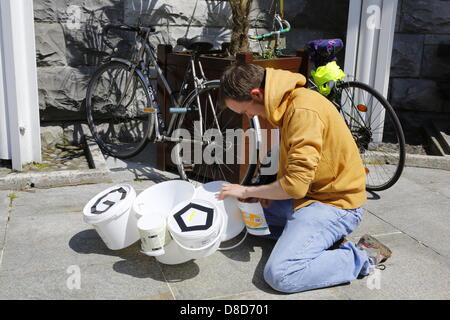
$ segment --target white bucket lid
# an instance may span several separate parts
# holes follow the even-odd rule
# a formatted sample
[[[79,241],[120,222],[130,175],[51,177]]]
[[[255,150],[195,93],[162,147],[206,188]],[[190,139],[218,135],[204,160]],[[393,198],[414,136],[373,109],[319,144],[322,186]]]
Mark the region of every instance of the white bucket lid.
[[[226,220],[227,225],[225,230],[221,241],[224,242],[232,239],[238,236],[245,228],[245,224],[238,206],[238,199],[230,197],[222,201],[217,200],[216,196],[219,195],[223,184],[230,184],[229,182],[223,181],[216,181],[201,186],[196,189],[195,198],[198,199],[202,199],[213,203],[225,214]]]
[[[144,216],[149,215],[158,214],[164,216],[168,216],[173,207],[183,201],[186,201],[192,199],[195,192],[194,186],[190,183],[186,181],[176,180],[159,183],[152,186],[139,194],[133,204],[133,210],[138,220]]]
[[[136,197],[136,193],[132,186],[128,185],[117,185],[106,190],[100,193],[88,202],[83,211],[84,215],[84,221],[89,224],[93,225],[108,221],[119,217],[130,210]]]
[[[222,228],[222,214],[213,203],[200,199],[192,199],[194,200],[184,202],[175,207],[168,218],[168,228],[174,239],[178,241],[183,247],[191,247],[192,242],[196,243],[196,249],[201,249],[203,244],[208,244],[204,247],[209,247],[211,244],[216,242],[218,236],[221,236],[220,232]]]

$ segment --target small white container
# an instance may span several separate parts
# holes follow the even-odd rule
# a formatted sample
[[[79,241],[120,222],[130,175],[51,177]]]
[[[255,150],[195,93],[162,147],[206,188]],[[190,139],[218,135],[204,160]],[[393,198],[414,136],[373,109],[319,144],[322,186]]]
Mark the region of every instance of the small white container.
[[[173,239],[178,245],[184,256],[188,256],[192,259],[199,259],[204,258],[214,253],[220,245],[223,234],[225,230],[225,226],[223,222],[223,213],[212,203],[204,200],[194,199],[189,201],[181,203],[173,209],[168,219],[168,228]]]
[[[136,198],[136,191],[129,185],[119,185],[110,188],[100,193],[87,203],[83,211],[85,222],[93,226],[109,249],[114,250],[120,250],[129,247],[140,239],[136,217],[132,212],[132,205]]]
[[[238,201],[238,205],[241,211],[242,215],[244,221],[249,234],[259,236],[270,235],[271,233],[265,217],[264,210],[259,202],[253,203],[239,202]]]
[[[141,238],[141,245],[142,253],[149,256],[160,256],[165,254],[164,248],[170,240],[170,236],[167,229],[166,219],[160,215],[146,215],[141,218],[138,222],[138,227]]]

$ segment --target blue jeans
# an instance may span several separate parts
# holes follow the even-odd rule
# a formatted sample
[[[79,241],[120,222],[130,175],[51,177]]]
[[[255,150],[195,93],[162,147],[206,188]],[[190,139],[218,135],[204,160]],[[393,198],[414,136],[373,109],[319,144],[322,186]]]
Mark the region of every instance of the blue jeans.
[[[349,282],[355,279],[360,275],[365,276],[369,274],[373,267],[366,252],[357,248],[354,243],[348,242],[341,245],[338,249],[328,250],[331,246],[357,228],[361,221],[363,209],[349,210],[344,210],[317,202],[292,213],[292,200],[285,201],[275,201],[272,206],[265,210],[267,220],[272,233],[271,237],[278,240],[265,267],[264,274],[264,279],[271,287],[280,292],[291,293],[332,286]]]

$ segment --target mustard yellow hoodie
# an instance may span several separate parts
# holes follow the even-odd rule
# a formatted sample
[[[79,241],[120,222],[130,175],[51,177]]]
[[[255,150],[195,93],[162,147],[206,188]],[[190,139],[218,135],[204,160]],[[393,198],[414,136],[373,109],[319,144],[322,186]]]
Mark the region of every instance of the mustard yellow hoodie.
[[[332,103],[320,94],[304,87],[306,80],[304,76],[287,71],[268,68],[266,72],[265,99],[266,117],[273,126],[280,128],[281,137],[280,146],[280,156],[278,177],[282,187],[295,201],[295,210],[317,201],[344,209],[355,209],[361,207],[367,200],[365,188],[366,178],[365,171],[356,144],[342,117]]]

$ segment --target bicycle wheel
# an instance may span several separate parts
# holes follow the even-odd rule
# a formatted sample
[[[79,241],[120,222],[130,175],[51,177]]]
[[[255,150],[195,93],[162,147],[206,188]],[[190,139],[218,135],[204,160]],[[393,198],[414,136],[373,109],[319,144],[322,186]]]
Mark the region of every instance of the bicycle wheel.
[[[147,144],[154,120],[152,116],[145,112],[145,109],[152,105],[148,89],[143,80],[137,73],[131,74],[131,68],[125,63],[114,61],[101,66],[94,74],[88,86],[86,98],[86,110],[88,123],[94,138],[102,150],[111,156],[123,159],[132,157],[139,153]]]
[[[176,134],[184,139],[181,143],[177,144],[172,151],[172,160],[176,164],[181,177],[194,183],[205,183],[213,181],[226,181],[232,183],[248,185],[255,172],[258,153],[259,126],[254,124],[256,120],[251,120],[248,125],[243,125],[246,121],[239,115],[226,108],[218,108],[218,93],[220,86],[220,81],[207,82],[204,88],[197,94],[191,94],[184,105],[188,112],[180,116],[177,127]]]
[[[379,191],[387,189],[391,187],[397,182],[401,175],[404,167],[405,159],[405,141],[402,128],[393,108],[383,96],[371,87],[363,83],[357,82],[345,82],[337,84],[336,94],[332,101],[336,104],[348,126],[354,138],[358,148],[366,171],[367,179],[366,186],[369,191]]]

